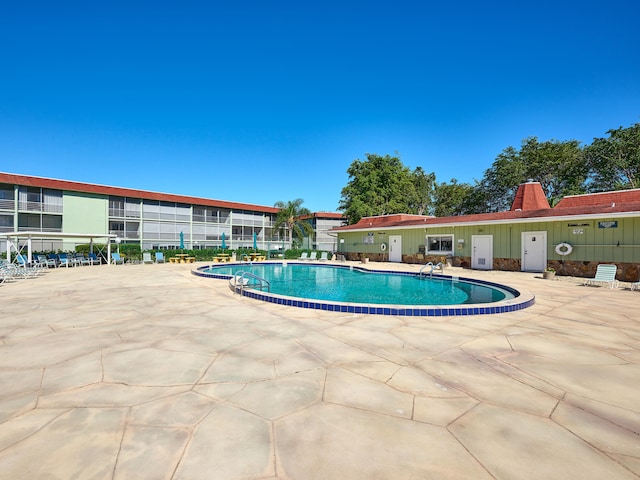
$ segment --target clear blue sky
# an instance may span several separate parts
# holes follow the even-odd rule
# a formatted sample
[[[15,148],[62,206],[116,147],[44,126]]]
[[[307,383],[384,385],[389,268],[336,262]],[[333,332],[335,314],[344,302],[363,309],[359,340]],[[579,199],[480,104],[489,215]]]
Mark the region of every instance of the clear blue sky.
[[[365,158],[365,153],[399,154],[405,165],[435,172],[439,181],[479,179],[505,147],[518,146],[524,137],[590,142],[610,129],[640,122],[640,9],[636,0],[507,2],[353,1],[255,1],[107,2],[4,2],[0,10],[0,171],[57,178],[267,205],[302,197],[310,210],[336,211],[352,160]]]

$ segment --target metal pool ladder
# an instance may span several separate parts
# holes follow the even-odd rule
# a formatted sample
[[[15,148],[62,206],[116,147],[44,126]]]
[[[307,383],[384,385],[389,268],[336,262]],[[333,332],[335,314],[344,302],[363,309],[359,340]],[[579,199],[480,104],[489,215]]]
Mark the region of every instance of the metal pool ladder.
[[[424,277],[422,276],[426,276],[427,272],[423,272],[426,268],[430,267],[430,271],[428,272],[429,276],[429,278],[432,278],[433,271],[438,268],[442,273],[444,270],[444,265],[440,262],[434,265],[432,262],[429,262],[423,266],[420,270],[419,273],[419,277],[422,278]]]
[[[248,288],[264,291],[270,292],[270,282],[264,278],[247,271],[237,271],[234,276],[231,277],[229,281],[230,285],[236,293],[240,293]]]

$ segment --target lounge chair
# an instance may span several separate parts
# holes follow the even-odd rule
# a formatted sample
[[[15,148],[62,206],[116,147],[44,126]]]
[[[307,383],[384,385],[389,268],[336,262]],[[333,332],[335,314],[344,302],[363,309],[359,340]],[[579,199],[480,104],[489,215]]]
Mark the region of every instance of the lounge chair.
[[[599,264],[597,267],[596,273],[594,278],[586,280],[585,285],[592,285],[607,284],[609,288],[613,288],[618,286],[618,282],[615,277],[617,272],[617,266],[613,264]]]
[[[16,257],[17,262],[19,266],[23,267],[27,267],[28,265],[27,257],[21,254],[17,254]]]
[[[151,257],[151,253],[149,252],[143,252],[143,263],[145,264],[149,263],[149,264],[153,263],[153,261]]]
[[[307,252],[303,252],[299,258],[298,260],[308,260],[308,254]]]
[[[165,263],[165,258],[163,252],[156,252],[155,255],[155,262],[158,263]]]
[[[6,260],[0,259],[0,272],[2,279],[3,283],[15,280],[19,278],[26,278],[26,270],[19,267],[14,264],[7,262]]]
[[[23,273],[24,278],[36,276],[42,272],[46,267],[40,264],[36,263],[29,263],[27,257],[21,254],[17,254],[16,258],[19,268]]]
[[[317,259],[317,253],[316,251],[312,251],[309,257],[310,262],[311,261],[316,261]]]
[[[7,273],[15,278],[21,277],[22,278],[29,278],[37,276],[41,272],[42,268],[34,267],[29,265],[25,256],[19,253],[16,257],[17,265],[15,264],[6,263],[4,266]]]
[[[326,252],[322,252],[319,260],[322,261],[327,261],[328,259],[328,253]]]
[[[111,253],[112,261],[112,263],[117,264],[124,264],[124,260],[120,255],[119,253]]]

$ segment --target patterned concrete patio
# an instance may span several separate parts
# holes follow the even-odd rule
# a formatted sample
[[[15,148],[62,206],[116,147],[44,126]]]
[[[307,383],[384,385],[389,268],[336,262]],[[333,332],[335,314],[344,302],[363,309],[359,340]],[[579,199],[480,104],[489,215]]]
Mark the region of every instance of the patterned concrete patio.
[[[516,313],[470,317],[426,318],[351,315],[276,306],[232,295],[225,282],[192,276],[188,264],[83,267],[53,270],[38,278],[0,285],[0,479],[431,479],[639,479],[640,471],[640,292],[582,286],[572,279],[542,280],[539,274],[456,270],[457,275],[489,279],[535,293],[536,305]],[[390,265],[416,271],[418,266]]]

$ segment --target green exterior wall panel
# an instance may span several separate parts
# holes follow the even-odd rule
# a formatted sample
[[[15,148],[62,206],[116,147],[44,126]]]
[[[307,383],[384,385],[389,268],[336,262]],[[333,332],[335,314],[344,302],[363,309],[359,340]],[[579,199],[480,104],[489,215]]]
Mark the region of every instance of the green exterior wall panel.
[[[472,236],[477,235],[493,235],[493,258],[521,259],[522,232],[546,232],[548,261],[570,260],[576,262],[593,262],[640,263],[640,217],[612,218],[612,219],[533,222],[506,224],[501,223],[469,226],[452,226],[408,228],[401,230],[381,230],[373,232],[374,245],[363,244],[363,237],[367,236],[369,232],[341,232],[338,237],[346,239],[344,243],[339,245],[342,252],[380,253],[380,243],[387,243],[389,235],[402,235],[402,255],[413,255],[419,252],[419,247],[424,246],[428,235],[452,234],[454,238],[454,256],[472,257]],[[567,243],[573,246],[572,254],[563,256],[556,253],[554,248],[561,243]],[[617,222],[617,228],[599,228],[599,222]],[[459,248],[459,239],[465,240],[463,246]]]
[[[96,195],[72,192],[64,192],[63,197],[63,209],[64,213],[63,222],[63,233],[83,233],[90,234],[95,233],[108,234],[108,197],[103,195]]]

